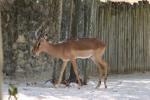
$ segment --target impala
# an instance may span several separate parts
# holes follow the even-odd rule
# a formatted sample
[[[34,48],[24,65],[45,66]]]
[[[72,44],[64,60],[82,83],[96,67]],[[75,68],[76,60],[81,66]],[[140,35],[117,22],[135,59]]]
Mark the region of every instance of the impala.
[[[47,37],[44,35],[40,35],[42,36],[39,36],[32,50],[32,52],[33,54],[38,56],[39,54],[43,53],[43,52],[48,54],[54,57],[61,59],[63,62],[63,63],[59,78],[57,85],[58,86],[59,86],[62,80],[62,78],[64,71],[66,68],[68,62],[71,61],[75,74],[76,75],[79,86],[81,85],[80,79],[78,71],[77,62],[75,61],[79,58],[83,59],[90,58],[92,59],[97,66],[98,67],[99,75],[99,81],[96,87],[97,89],[101,84],[101,78],[105,79],[104,80],[104,84],[106,89],[107,87],[106,83],[107,77],[107,64],[102,58],[103,55],[106,48],[106,45],[101,41],[95,38],[88,38],[74,39],[66,40],[65,42],[54,44],[47,41]]]

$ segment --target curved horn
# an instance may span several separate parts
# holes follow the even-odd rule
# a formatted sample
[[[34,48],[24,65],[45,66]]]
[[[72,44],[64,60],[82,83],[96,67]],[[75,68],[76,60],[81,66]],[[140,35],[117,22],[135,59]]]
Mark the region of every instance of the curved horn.
[[[43,35],[41,34],[40,33],[39,37],[37,33],[41,30],[39,29],[43,29],[42,28],[46,23],[46,21],[42,23],[39,28],[35,31],[35,35],[36,39],[38,39]]]

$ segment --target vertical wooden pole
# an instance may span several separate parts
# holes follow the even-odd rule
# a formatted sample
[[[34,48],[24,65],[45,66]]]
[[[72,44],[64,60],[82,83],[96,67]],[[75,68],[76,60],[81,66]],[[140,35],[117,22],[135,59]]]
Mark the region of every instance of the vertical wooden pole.
[[[3,81],[1,80],[3,80],[2,76],[3,78],[2,74],[3,62],[3,48],[2,44],[3,46],[2,41],[3,43],[2,38],[2,34],[1,21],[1,11],[0,13],[0,100],[2,100],[2,85]]]
[[[60,38],[61,34],[61,26],[62,20],[63,8],[63,0],[59,0],[59,14],[58,19],[59,21],[58,24],[59,22],[58,27],[59,38]]]
[[[71,18],[70,22],[71,20],[70,24],[71,24],[70,30],[71,34],[71,38],[77,38],[78,34],[76,33],[79,31],[77,31],[79,19],[79,13],[80,5],[81,1],[79,0],[72,0],[71,3]],[[76,81],[76,76],[73,70],[73,68],[71,65],[70,72],[69,81],[73,81],[71,82]]]
[[[86,0],[84,0],[84,37],[88,36],[87,35],[87,26],[88,16],[87,18],[88,14],[87,15],[88,11],[87,13],[88,8],[86,4]],[[85,61],[84,61],[82,65],[83,65],[83,81],[85,85],[87,82],[88,75],[87,72],[88,67],[87,69],[88,65],[87,62],[88,64],[87,60]]]

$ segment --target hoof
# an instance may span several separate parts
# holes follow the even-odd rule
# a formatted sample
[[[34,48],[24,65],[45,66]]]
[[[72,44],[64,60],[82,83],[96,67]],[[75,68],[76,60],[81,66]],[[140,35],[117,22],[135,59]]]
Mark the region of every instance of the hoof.
[[[55,84],[54,87],[57,88],[59,87],[59,84]]]
[[[78,89],[82,88],[80,87],[82,86],[78,86]]]

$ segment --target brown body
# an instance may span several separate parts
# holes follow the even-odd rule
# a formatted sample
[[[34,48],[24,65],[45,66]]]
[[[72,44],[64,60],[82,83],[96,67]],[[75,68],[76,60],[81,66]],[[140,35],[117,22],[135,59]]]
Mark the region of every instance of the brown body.
[[[107,78],[107,66],[106,62],[102,59],[102,57],[104,53],[106,46],[103,42],[95,38],[82,38],[77,40],[73,39],[68,40],[64,42],[56,44],[50,43],[44,38],[46,37],[41,37],[37,42],[32,51],[34,53],[37,55],[38,55],[43,52],[47,53],[48,54],[57,58],[58,58],[62,59],[64,63],[63,64],[59,79],[58,84],[59,85],[62,79],[63,74],[65,69],[66,69],[66,66],[69,60],[70,61],[72,62],[75,73],[76,74],[79,85],[81,85],[80,79],[79,76],[77,69],[76,59],[80,58],[83,59],[90,58],[97,64],[99,71],[100,79],[98,84],[97,87],[99,87],[101,83],[101,79],[103,76],[104,80],[105,88],[107,88],[106,82]]]

